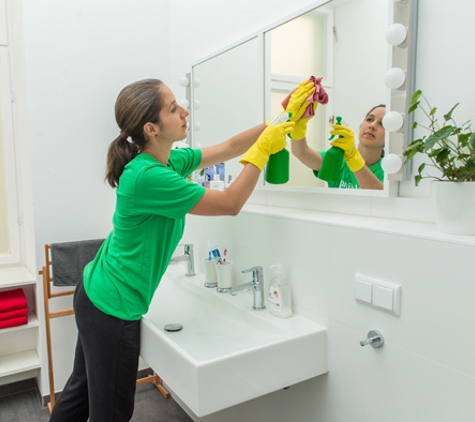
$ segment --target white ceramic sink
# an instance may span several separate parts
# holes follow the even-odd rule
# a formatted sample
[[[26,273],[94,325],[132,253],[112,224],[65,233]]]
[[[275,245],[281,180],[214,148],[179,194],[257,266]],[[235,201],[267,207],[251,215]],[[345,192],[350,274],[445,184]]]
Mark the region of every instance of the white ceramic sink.
[[[327,331],[325,327],[297,315],[284,319],[273,316],[266,310],[252,310],[252,292],[245,291],[233,296],[205,288],[203,274],[185,278],[183,266],[173,266],[168,269],[158,288],[147,315],[143,317],[141,327],[141,356],[193,413],[201,417],[322,374],[328,371],[327,356]],[[183,330],[175,332],[165,331],[164,326],[171,323],[182,324]]]

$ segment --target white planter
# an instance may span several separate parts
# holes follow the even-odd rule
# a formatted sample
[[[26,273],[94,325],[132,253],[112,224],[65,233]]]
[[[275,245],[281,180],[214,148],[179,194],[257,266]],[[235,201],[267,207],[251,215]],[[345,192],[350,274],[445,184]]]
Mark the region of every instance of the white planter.
[[[475,235],[475,182],[465,182],[459,183],[448,181],[432,181],[431,185],[432,191],[432,197],[435,208],[435,217],[437,228],[444,233],[462,235]]]

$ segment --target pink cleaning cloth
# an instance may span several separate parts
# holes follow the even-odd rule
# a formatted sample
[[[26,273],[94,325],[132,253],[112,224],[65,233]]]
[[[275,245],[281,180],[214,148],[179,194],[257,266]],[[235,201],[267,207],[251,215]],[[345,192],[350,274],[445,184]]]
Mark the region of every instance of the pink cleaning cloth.
[[[299,119],[303,119],[311,117],[315,115],[314,104],[316,102],[324,105],[328,103],[328,95],[323,87],[321,83],[322,77],[317,78],[314,76],[309,77],[309,82],[313,82],[315,85],[315,89],[314,93],[309,96],[306,100],[310,102],[310,103],[303,115]],[[290,98],[290,97],[295,90],[294,89],[281,103],[285,110]]]

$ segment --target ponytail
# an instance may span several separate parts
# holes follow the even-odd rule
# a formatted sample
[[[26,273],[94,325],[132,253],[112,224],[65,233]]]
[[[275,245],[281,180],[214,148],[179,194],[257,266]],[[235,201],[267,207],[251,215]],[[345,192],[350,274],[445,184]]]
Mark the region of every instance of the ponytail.
[[[114,188],[118,187],[119,179],[122,174],[127,163],[129,162],[138,155],[139,149],[137,145],[128,141],[124,137],[120,136],[109,145],[107,157],[107,164],[105,180]]]

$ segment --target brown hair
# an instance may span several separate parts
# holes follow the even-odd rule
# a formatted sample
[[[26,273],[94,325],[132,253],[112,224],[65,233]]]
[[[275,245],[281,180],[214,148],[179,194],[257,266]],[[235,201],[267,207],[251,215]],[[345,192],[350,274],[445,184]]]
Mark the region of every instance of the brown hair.
[[[127,163],[129,162],[141,152],[147,144],[148,140],[143,130],[144,125],[148,122],[159,124],[159,114],[163,106],[162,90],[160,89],[164,82],[157,79],[145,79],[133,83],[127,86],[119,93],[115,106],[115,113],[116,121],[120,129],[120,135],[110,144],[107,156],[107,163],[105,179],[113,188],[117,187],[119,183],[119,179]]]
[[[371,114],[371,112],[377,108],[382,107],[386,108],[386,105],[384,104],[380,104],[378,105],[377,105],[371,108],[367,113],[365,117],[365,118],[368,117],[369,114]]]

